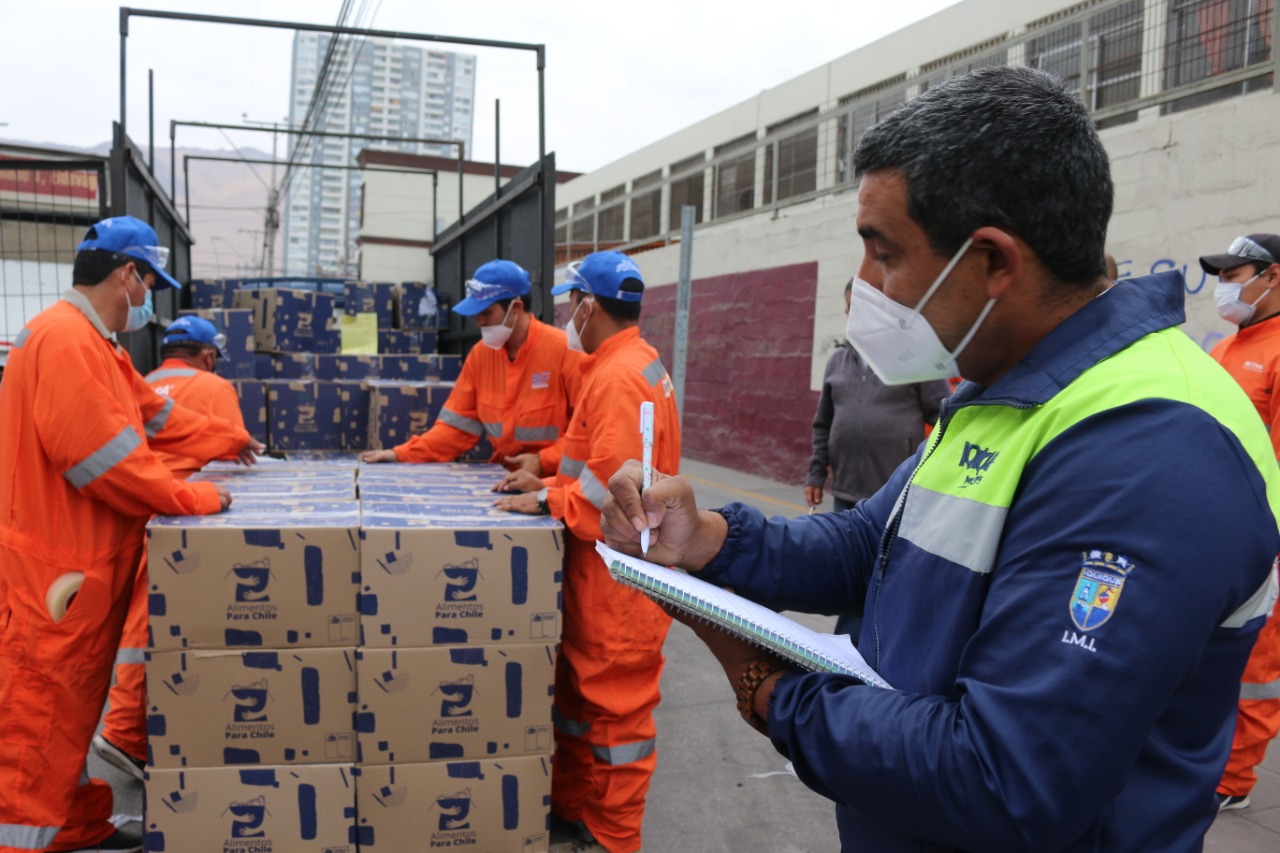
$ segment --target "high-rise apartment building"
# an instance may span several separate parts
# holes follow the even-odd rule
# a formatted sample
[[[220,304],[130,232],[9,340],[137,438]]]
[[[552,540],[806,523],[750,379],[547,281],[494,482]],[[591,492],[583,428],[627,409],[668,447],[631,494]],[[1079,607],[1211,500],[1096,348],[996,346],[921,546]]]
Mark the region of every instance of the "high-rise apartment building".
[[[328,95],[312,101],[333,35],[299,31],[294,40],[289,120],[292,127],[301,127],[312,111],[310,127],[323,131],[381,136],[462,141],[471,152],[476,60],[475,56],[432,49],[388,39],[341,37],[330,58]],[[287,275],[356,275],[355,243],[359,228],[361,172],[334,169],[296,168],[285,194],[283,216],[283,269]],[[457,157],[455,145],[320,137],[291,137],[291,145],[304,146],[296,162],[354,167],[357,154],[365,147]]]

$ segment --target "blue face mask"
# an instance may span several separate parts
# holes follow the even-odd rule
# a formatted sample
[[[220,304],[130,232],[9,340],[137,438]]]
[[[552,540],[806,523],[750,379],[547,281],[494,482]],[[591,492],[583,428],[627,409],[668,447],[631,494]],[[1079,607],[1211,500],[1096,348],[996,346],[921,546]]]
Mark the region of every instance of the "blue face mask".
[[[140,306],[133,306],[130,299],[128,317],[123,332],[133,332],[145,328],[154,315],[151,290],[147,289],[144,303]],[[143,279],[139,276],[139,282],[146,288]],[[127,301],[129,295],[126,293]]]

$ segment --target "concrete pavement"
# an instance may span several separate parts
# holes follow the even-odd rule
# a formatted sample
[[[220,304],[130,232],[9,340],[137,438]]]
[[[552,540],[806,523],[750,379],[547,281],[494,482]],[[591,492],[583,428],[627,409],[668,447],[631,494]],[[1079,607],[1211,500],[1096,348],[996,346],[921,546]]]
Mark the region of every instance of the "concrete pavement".
[[[644,846],[647,853],[835,853],[839,850],[832,804],[804,787],[766,739],[749,728],[737,715],[731,690],[717,663],[688,628],[674,624],[665,647],[667,664],[663,679],[663,701],[656,714],[659,733],[659,760],[646,811]],[[1205,840],[1208,853],[1273,853],[1280,848],[1280,749],[1273,744],[1248,809],[1221,814]],[[771,514],[798,515],[807,511],[800,486],[779,483],[686,459],[682,471],[694,484],[701,506],[719,506],[736,500],[752,504]],[[90,757],[89,773],[112,782],[117,796],[116,813],[140,814],[140,788],[116,769]],[[788,614],[818,630],[831,630],[831,618]],[[830,496],[821,510],[831,511]]]

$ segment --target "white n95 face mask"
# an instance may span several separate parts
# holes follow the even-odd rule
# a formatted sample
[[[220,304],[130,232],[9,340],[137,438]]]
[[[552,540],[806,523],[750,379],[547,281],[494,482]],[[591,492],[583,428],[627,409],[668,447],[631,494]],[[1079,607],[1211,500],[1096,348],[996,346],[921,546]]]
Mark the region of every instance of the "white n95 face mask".
[[[1243,303],[1239,298],[1244,288],[1260,277],[1263,273],[1259,273],[1247,281],[1240,283],[1218,282],[1215,287],[1215,300],[1219,315],[1222,319],[1237,325],[1242,325],[1248,322],[1255,312],[1257,304],[1270,292],[1265,289],[1253,303]]]
[[[565,328],[567,339],[566,344],[568,349],[576,352],[585,353],[579,331],[574,323],[574,318],[586,300],[582,300],[571,314]]]
[[[894,385],[917,383],[961,375],[955,359],[969,343],[996,302],[994,298],[989,300],[954,352],[948,351],[921,311],[971,245],[971,237],[957,251],[913,309],[896,302],[861,278],[854,279],[846,331],[847,338],[857,353],[885,384]]]
[[[503,348],[513,333],[513,327],[505,325],[510,315],[512,306],[509,305],[502,322],[495,325],[485,326],[480,329],[483,343],[491,349],[498,350]]]

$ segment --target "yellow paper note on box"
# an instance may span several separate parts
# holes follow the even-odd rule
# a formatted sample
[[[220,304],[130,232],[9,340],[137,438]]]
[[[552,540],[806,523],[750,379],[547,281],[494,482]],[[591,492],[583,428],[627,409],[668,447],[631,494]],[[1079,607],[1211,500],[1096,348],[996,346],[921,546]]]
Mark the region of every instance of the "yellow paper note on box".
[[[370,312],[351,315],[343,314],[341,325],[341,353],[346,354],[377,354],[377,313]]]

